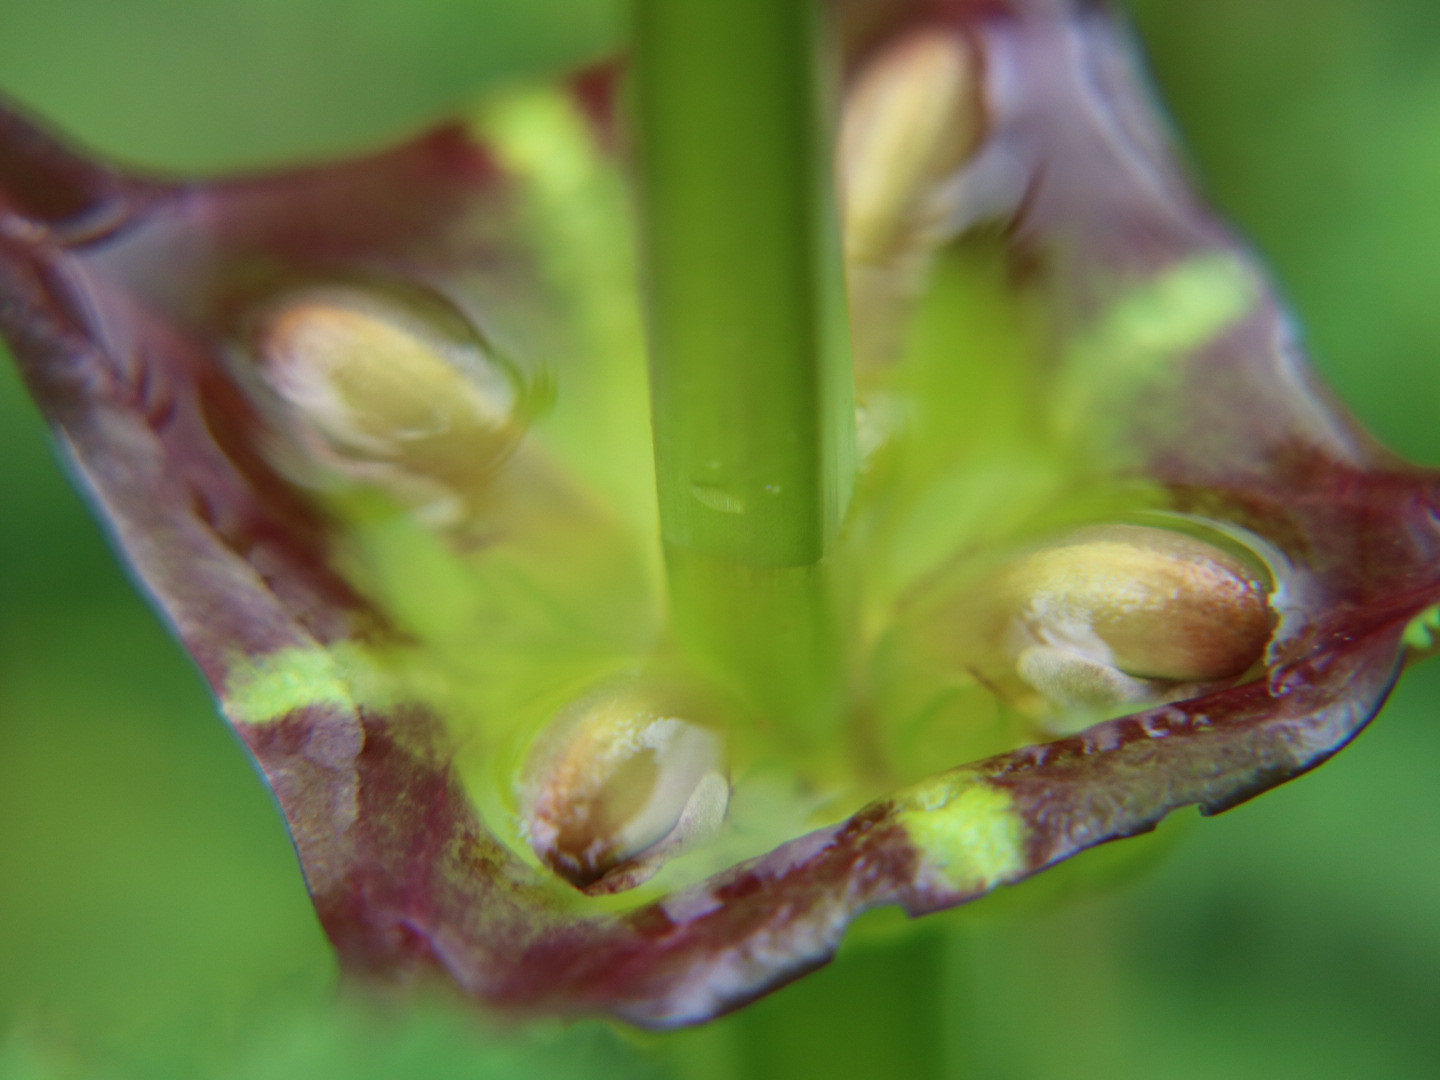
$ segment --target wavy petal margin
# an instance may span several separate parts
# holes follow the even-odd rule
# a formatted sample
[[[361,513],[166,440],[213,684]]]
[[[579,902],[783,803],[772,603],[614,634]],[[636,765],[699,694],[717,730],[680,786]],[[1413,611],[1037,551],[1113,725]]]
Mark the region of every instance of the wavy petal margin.
[[[622,914],[594,914],[556,902],[553,886],[485,829],[454,766],[450,736],[434,712],[366,694],[364,649],[393,635],[384,612],[333,564],[327,517],[269,464],[257,444],[261,424],[207,328],[225,313],[206,308],[192,282],[234,274],[230,292],[243,293],[247,265],[303,274],[389,271],[444,285],[458,305],[488,284],[517,306],[548,303],[525,238],[508,225],[521,180],[460,125],[364,160],[265,178],[195,185],[137,178],[67,149],[11,111],[0,112],[0,326],[73,466],[131,565],[198,663],[279,798],[324,926],[350,971],[399,980],[440,972],[487,1005],[511,1011],[608,1014],[654,1028],[699,1023],[825,963],[857,913],[891,903],[917,915],[964,903],[1106,841],[1145,832],[1181,806],[1217,813],[1318,765],[1353,738],[1380,706],[1402,663],[1406,625],[1440,599],[1438,477],[1392,459],[1331,404],[1308,376],[1289,320],[1248,254],[1193,196],[1152,112],[1125,36],[1102,5],[1074,0],[940,0],[902,4],[844,3],[856,58],[919,27],[965,36],[983,55],[990,116],[982,166],[1020,196],[1004,213],[1009,252],[1043,288],[1076,351],[1052,375],[1059,406],[1109,418],[1096,467],[1161,483],[1179,508],[1229,521],[1270,543],[1287,561],[1282,627],[1261,679],[942,773],[699,884]],[[1141,309],[1108,341],[1101,316],[1129,288],[1144,287],[1197,326],[1224,307],[1221,330],[1131,356],[1123,344],[1148,325]],[[609,84],[603,76],[574,86],[597,126],[609,124]],[[1065,365],[1085,363],[1086,379],[1071,379]]]

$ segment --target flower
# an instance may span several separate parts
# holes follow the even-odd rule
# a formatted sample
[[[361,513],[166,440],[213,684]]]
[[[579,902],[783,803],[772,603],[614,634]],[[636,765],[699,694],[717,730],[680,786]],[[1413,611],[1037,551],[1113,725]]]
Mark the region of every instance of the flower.
[[[1177,806],[1222,810],[1319,763],[1369,720],[1438,599],[1431,476],[1387,457],[1307,382],[1287,319],[1244,250],[1193,200],[1150,117],[1120,36],[1095,5],[1016,2],[887,8],[880,25],[854,25],[840,146],[866,457],[845,550],[867,582],[853,716],[900,718],[873,733],[878,779],[827,759],[768,770],[775,747],[729,715],[756,710],[666,654],[650,520],[639,329],[609,73],[502,103],[378,158],[269,178],[193,186],[132,177],[70,152],[8,113],[0,130],[0,319],[30,383],[138,572],[191,651],[282,802],[325,927],[350,968],[394,978],[437,967],[481,1001],[508,1008],[606,1012],[655,1026],[703,1020],[825,960],[854,913],[889,902],[918,913],[961,903],[1101,842],[1148,829]],[[840,822],[780,842],[764,827],[729,842],[722,824],[745,813],[784,826],[830,813]],[[1108,607],[1117,575],[1155,608]],[[1222,659],[1193,667],[1200,640]]]

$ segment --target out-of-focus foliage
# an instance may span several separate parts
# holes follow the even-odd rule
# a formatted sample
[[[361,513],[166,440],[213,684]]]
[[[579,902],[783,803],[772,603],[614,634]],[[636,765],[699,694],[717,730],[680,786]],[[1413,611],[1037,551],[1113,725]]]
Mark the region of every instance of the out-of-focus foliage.
[[[907,939],[880,921],[834,967],[706,1031],[631,1047],[599,1029],[576,1029],[525,1071],[532,1076],[627,1075],[658,1054],[692,1074],[997,1077],[1433,1076],[1440,1064],[1433,1019],[1440,1006],[1440,801],[1433,778],[1440,755],[1440,668],[1415,671],[1371,732],[1336,764],[1186,835],[1137,881],[1054,905],[1055,883],[945,916]],[[401,1010],[383,1023],[332,1000],[332,966],[275,809],[214,714],[197,677],[116,570],[95,524],[63,481],[10,365],[0,363],[0,1077],[496,1076],[517,1071],[490,1037],[438,1006]],[[1440,303],[1440,27],[1427,0],[1151,0],[1135,5],[1159,79],[1214,199],[1266,254],[1303,317],[1321,369],[1379,435],[1413,458],[1440,463]],[[0,86],[102,151],[172,169],[229,168],[373,143],[461,102],[478,87],[599,52],[615,37],[616,12],[601,0],[0,0]]]
[[[333,156],[343,150],[396,138],[471,101],[479,90],[518,78],[560,70],[610,52],[619,40],[621,0],[220,0],[199,4],[178,0],[3,0],[0,78],[8,92],[43,109],[46,118],[101,152],[146,165],[206,171]]]
[[[1370,428],[1407,457],[1432,465],[1440,460],[1434,405],[1440,398],[1440,307],[1434,303],[1440,236],[1440,24],[1433,5],[1421,0],[1314,0],[1214,0],[1202,5],[1165,0],[1142,0],[1134,6],[1160,86],[1199,168],[1205,191],[1224,214],[1256,242],[1296,305],[1321,373]]]

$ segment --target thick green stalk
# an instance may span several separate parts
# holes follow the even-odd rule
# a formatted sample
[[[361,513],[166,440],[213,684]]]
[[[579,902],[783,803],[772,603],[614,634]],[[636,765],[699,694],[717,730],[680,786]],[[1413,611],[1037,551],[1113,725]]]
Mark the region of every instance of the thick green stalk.
[[[688,1080],[792,1080],[797,1077],[896,1077],[905,1080],[963,1080],[970,1075],[955,1051],[963,1047],[966,1037],[953,1029],[964,1020],[948,995],[946,942],[935,926],[896,926],[905,918],[896,910],[871,919],[891,924],[884,940],[847,941],[837,962],[732,1014],[695,1028],[662,1036],[655,1044],[678,1077]]]
[[[894,1077],[909,1080],[961,1080],[964,1074],[947,1070],[945,1028],[952,1020],[952,1004],[943,994],[944,977],[941,941],[934,928],[907,927],[890,940],[846,944],[837,963],[746,1009],[732,1019],[718,1022],[738,1026],[741,1074],[749,1080],[789,1080],[796,1077]]]
[[[830,152],[819,121],[816,14],[813,0],[635,0],[636,80],[651,354],[654,437],[661,518],[677,632],[691,650],[705,655],[767,711],[784,711],[801,724],[834,705],[836,675],[832,603],[823,564],[839,528],[853,473],[853,396],[833,202],[829,194]]]

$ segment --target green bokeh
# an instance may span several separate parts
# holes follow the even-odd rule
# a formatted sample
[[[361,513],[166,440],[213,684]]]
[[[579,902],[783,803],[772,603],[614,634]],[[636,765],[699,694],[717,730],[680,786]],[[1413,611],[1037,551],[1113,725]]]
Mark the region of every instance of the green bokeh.
[[[1372,731],[1322,771],[1209,823],[1163,830],[1164,857],[1136,879],[1052,907],[1036,897],[938,917],[920,938],[894,935],[880,919],[840,964],[695,1037],[622,1042],[593,1027],[570,1032],[561,1051],[523,1070],[534,1076],[629,1075],[620,1059],[674,1055],[694,1075],[803,1075],[809,1062],[828,1074],[1009,1078],[1432,1077],[1440,1071],[1440,802],[1432,779],[1440,753],[1440,666],[1415,671]],[[201,682],[116,568],[96,524],[65,482],[12,370],[0,372],[0,1076],[489,1077],[519,1070],[475,1024],[442,1007],[404,1008],[377,1022],[333,1000],[333,969],[275,808],[213,710]],[[1264,252],[1303,320],[1324,375],[1386,441],[1421,461],[1440,462],[1440,306],[1429,296],[1440,276],[1440,27],[1431,0],[1156,0],[1136,5],[1159,79],[1216,202]],[[371,144],[458,104],[483,86],[601,52],[614,37],[615,11],[595,0],[0,0],[0,86],[96,146],[127,159],[176,170],[236,168]],[[918,1002],[945,1015],[939,1031],[914,1019]]]

